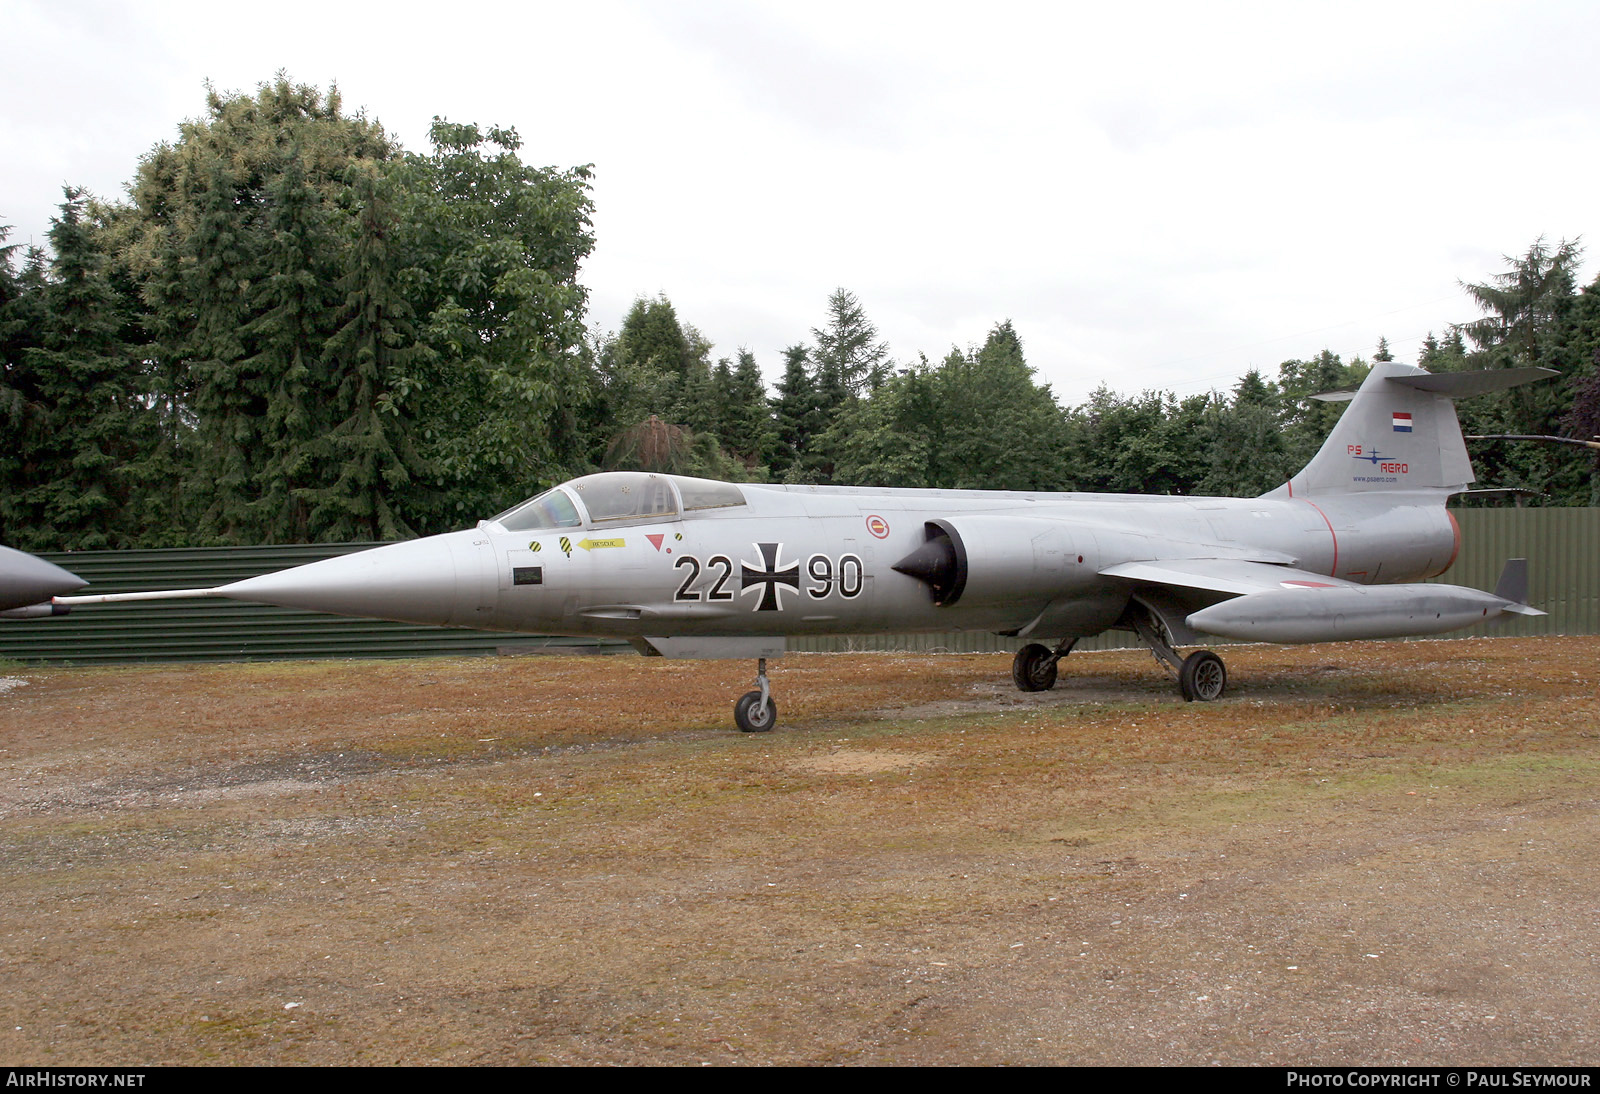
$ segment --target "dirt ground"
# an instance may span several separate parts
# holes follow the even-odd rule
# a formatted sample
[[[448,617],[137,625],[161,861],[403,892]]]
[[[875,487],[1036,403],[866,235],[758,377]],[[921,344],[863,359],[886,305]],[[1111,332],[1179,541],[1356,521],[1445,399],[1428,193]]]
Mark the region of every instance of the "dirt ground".
[[[774,663],[779,729],[750,737],[731,732],[731,702],[748,684],[752,666],[610,656],[0,670],[0,1059],[11,1065],[506,1063],[1295,1064],[1592,1064],[1600,1060],[1600,708],[1595,681],[1600,638],[1505,639],[1226,650],[1232,688],[1215,704],[1187,704],[1144,652],[1073,654],[1054,693],[1017,694],[1004,656],[795,655]]]

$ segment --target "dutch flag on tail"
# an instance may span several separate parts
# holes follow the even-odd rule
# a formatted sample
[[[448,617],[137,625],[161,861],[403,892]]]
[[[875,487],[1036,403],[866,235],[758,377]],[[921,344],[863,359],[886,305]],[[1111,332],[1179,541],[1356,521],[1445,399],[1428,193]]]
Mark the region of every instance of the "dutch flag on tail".
[[[1413,431],[1412,422],[1412,415],[1408,412],[1394,412],[1393,417],[1393,430],[1398,433],[1409,433]]]

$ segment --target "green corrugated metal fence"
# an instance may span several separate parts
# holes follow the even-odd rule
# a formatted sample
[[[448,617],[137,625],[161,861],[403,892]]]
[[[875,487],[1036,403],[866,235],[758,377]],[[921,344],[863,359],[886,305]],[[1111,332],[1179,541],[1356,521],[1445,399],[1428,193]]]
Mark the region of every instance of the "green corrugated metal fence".
[[[1546,617],[1517,617],[1464,632],[1509,635],[1600,634],[1600,508],[1531,508],[1453,510],[1462,532],[1462,546],[1457,562],[1439,581],[1492,590],[1508,557],[1527,557],[1530,569],[1530,604],[1549,613]]]
[[[221,600],[175,600],[94,606],[54,619],[0,621],[0,659],[83,663],[145,661],[199,661],[326,657],[387,657],[570,650],[601,652],[631,649],[618,641],[557,638],[369,621]],[[1519,635],[1600,633],[1600,508],[1455,510],[1462,532],[1462,549],[1454,568],[1439,580],[1492,590],[1507,557],[1528,557],[1530,565],[1530,601],[1550,614],[1544,617],[1518,618],[1462,632]],[[89,580],[94,593],[208,587],[367,548],[373,543],[47,554],[43,556]],[[812,651],[884,650],[919,652],[1013,651],[1021,642],[985,633],[949,633],[790,639],[789,649]],[[1080,650],[1133,646],[1132,635],[1112,632],[1081,643]]]

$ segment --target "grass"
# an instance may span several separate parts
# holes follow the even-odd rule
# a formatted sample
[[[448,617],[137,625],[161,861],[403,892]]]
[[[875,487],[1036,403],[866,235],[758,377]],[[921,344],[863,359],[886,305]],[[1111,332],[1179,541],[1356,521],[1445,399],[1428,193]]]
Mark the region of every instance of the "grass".
[[[19,1063],[653,1062],[1288,1062],[1267,1046],[1301,1045],[1301,1061],[1583,1061],[1600,1045],[1600,1022],[1582,1002],[1600,990],[1600,971],[1571,957],[1600,945],[1591,907],[1600,872],[1590,855],[1600,790],[1594,639],[1469,641],[1226,651],[1235,690],[1220,704],[1186,704],[1143,653],[1074,654],[1056,692],[1024,698],[1010,689],[1004,657],[806,654],[772,667],[784,719],[774,734],[742,736],[728,728],[748,665],[582,658],[31,669],[0,701],[0,1052]],[[1417,983],[1463,985],[1447,1004],[1419,997]]]

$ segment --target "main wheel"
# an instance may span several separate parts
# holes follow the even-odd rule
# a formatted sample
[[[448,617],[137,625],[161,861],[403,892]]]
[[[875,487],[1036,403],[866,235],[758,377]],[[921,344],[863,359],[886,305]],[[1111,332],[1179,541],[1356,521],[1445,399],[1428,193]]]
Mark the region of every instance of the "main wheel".
[[[764,712],[761,706],[761,691],[751,691],[742,696],[736,703],[734,713],[736,724],[739,730],[746,733],[770,731],[775,725],[777,718],[776,702],[769,697]]]
[[[1042,644],[1032,643],[1020,648],[1014,657],[1013,668],[1014,683],[1019,690],[1026,692],[1044,691],[1053,688],[1057,679],[1057,664],[1050,650]]]
[[[1190,654],[1183,662],[1179,676],[1180,691],[1185,701],[1212,701],[1221,697],[1226,687],[1227,676],[1224,664],[1219,656],[1207,649]]]

